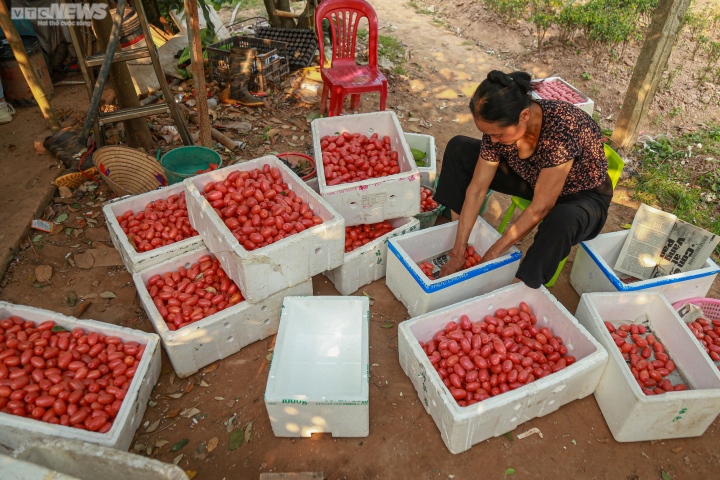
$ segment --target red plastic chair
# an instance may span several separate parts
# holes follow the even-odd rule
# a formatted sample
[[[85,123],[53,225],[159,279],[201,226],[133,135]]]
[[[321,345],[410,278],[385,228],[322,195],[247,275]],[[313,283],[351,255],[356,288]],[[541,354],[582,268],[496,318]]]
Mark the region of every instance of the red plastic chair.
[[[341,115],[345,96],[352,95],[351,108],[358,109],[360,101],[360,94],[376,91],[380,92],[380,110],[385,110],[387,97],[387,80],[377,67],[378,52],[378,25],[377,16],[370,4],[363,0],[325,0],[316,8],[315,23],[320,55],[320,72],[324,83],[320,109],[323,114],[327,109],[328,95],[330,99],[329,116]],[[359,21],[363,18],[368,19],[369,37],[368,65],[358,65],[355,60],[356,40]],[[324,62],[323,20],[329,20],[333,48],[331,66],[326,68]]]

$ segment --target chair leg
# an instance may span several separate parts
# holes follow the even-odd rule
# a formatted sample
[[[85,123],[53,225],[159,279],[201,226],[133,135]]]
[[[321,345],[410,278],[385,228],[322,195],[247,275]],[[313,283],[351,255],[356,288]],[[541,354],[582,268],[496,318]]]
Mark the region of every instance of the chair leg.
[[[342,115],[343,108],[345,99],[345,94],[341,91],[336,93],[337,99],[335,106],[335,111],[334,115],[338,116]]]
[[[354,111],[358,110],[360,105],[360,94],[354,94],[352,95],[351,96],[351,109]]]
[[[341,95],[341,92],[335,89],[330,92],[330,103],[328,111],[328,116],[332,117],[338,115],[337,110],[337,103],[342,100],[340,99]]]
[[[555,274],[554,275],[549,282],[544,285],[548,288],[549,288],[553,286],[558,278],[567,260],[566,256],[559,264]]]
[[[380,111],[385,111],[386,107],[387,97],[388,93],[387,82],[383,82],[382,87],[382,89],[380,93]]]
[[[330,88],[326,85],[324,84],[322,88],[321,100],[320,105],[320,114],[324,114],[327,110],[328,97],[330,92]]]
[[[516,207],[515,203],[511,203],[502,221],[497,230],[498,232],[502,234],[506,228],[513,214]]]

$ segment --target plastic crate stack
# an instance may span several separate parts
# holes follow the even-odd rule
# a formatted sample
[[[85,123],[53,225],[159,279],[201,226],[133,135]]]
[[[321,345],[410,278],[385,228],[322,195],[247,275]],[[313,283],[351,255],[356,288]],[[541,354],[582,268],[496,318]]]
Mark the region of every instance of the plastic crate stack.
[[[279,85],[289,73],[287,43],[272,40],[246,36],[234,36],[206,47],[210,69],[210,79],[224,84],[230,82],[231,70],[231,51],[238,48],[245,51],[245,58],[255,50],[255,58],[252,75],[250,76],[249,83],[260,91],[266,91],[271,84]]]
[[[288,29],[262,26],[255,29],[256,36],[260,38],[268,39],[287,43],[287,57],[291,71],[310,66],[317,50],[317,39],[314,31],[302,29]]]

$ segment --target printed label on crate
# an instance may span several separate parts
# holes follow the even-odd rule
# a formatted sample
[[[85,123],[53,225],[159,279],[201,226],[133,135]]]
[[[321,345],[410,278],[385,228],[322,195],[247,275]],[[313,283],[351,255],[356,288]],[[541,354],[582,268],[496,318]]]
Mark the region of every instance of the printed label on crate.
[[[363,195],[361,201],[362,208],[366,208],[385,203],[386,201],[386,192],[382,192],[373,194]]]

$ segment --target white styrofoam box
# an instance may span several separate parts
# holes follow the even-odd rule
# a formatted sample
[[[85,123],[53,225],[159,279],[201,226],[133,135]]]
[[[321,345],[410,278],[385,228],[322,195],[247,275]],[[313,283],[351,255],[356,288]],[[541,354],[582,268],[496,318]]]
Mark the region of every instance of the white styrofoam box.
[[[288,437],[309,437],[314,433],[331,433],[333,437],[366,437],[369,432],[369,299],[363,296],[347,297],[322,296],[318,297],[285,297],[265,394],[265,402],[275,436]]]
[[[312,295],[312,280],[308,279],[297,285],[275,293],[260,303],[255,304],[245,301],[239,303],[175,331],[171,331],[157,309],[145,284],[153,275],[176,271],[180,266],[196,263],[198,258],[211,253],[204,247],[177,256],[165,262],[142,271],[133,276],[136,288],[144,309],[160,338],[177,375],[182,378],[192,375],[205,366],[235,353],[250,344],[273,335],[277,332],[283,298],[288,295]]]
[[[460,453],[489,438],[507,433],[526,421],[549,414],[564,405],[593,393],[607,363],[607,352],[545,288],[532,289],[522,284],[513,284],[488,294],[473,298],[401,323],[398,336],[399,358],[402,369],[411,380],[427,412],[432,416],[448,449],[454,454]],[[576,362],[564,369],[516,389],[467,407],[460,407],[445,386],[418,342],[427,342],[450,321],[456,321],[463,313],[476,323],[499,308],[516,306],[524,300],[532,309],[537,319],[537,327],[549,327],[554,335],[562,337],[570,355],[576,357]]]
[[[230,278],[237,284],[246,299],[253,303],[260,302],[274,294],[305,281],[315,275],[343,264],[345,224],[342,217],[324,200],[275,156],[266,156],[186,179],[184,183],[187,193],[188,213],[192,224],[202,237],[207,247],[218,259]],[[268,246],[251,251],[244,249],[201,193],[208,182],[222,181],[233,171],[245,171],[257,168],[262,169],[265,164],[278,168],[284,180],[292,191],[306,202],[324,222]]]
[[[88,332],[96,332],[109,336],[120,337],[124,342],[134,341],[147,347],[141,359],[126,396],[110,430],[103,434],[60,425],[55,425],[28,418],[8,414],[0,413],[0,452],[6,452],[10,449],[14,450],[23,442],[40,440],[51,437],[83,441],[122,450],[128,450],[135,433],[141,422],[151,393],[159,377],[161,367],[159,339],[157,335],[93,320],[81,320],[47,310],[32,307],[0,302],[0,318],[16,315],[24,319],[38,323],[51,320],[68,330],[78,327]]]
[[[323,273],[330,280],[341,295],[349,295],[355,292],[361,287],[385,276],[387,260],[387,244],[390,239],[419,229],[419,220],[413,217],[389,220],[394,230],[346,254],[343,265]]]
[[[319,193],[319,186],[317,176],[305,181],[305,182],[311,189],[317,193]]]
[[[56,476],[22,476],[22,480],[33,480],[62,479],[64,474],[79,480],[97,480],[99,472],[102,472],[102,480],[187,480],[187,474],[177,466],[131,453],[78,441],[64,440],[43,440],[23,443],[13,454],[14,459],[32,464],[38,467],[51,471]],[[0,465],[0,478],[12,478],[4,475],[2,465]]]
[[[720,412],[720,374],[664,296],[657,292],[634,292],[630,293],[591,293],[583,294],[575,316],[609,352],[609,361],[595,392],[595,397],[614,439],[620,442],[644,441],[701,436]],[[650,327],[688,383],[689,390],[650,396],[645,395],[637,383],[603,322],[607,321],[615,325],[631,323],[646,313]]]
[[[368,113],[315,119],[311,125],[315,159],[320,195],[341,214],[348,226],[375,223],[394,218],[410,217],[420,213],[420,174],[395,113],[390,111]],[[363,134],[369,136],[376,132],[381,139],[385,136],[390,136],[392,149],[398,152],[399,174],[332,186],[326,185],[321,147],[321,138],[327,135],[335,135],[345,132]]]
[[[434,137],[430,135],[418,134],[415,133],[403,132],[409,147],[425,152],[428,156],[424,159],[426,167],[418,166],[421,176],[421,185],[428,187],[435,188],[435,183],[437,175],[437,150]]]
[[[547,77],[549,78],[535,80],[534,82],[538,82],[543,81],[548,83],[555,82],[561,82],[583,98],[585,100],[583,103],[573,104],[587,113],[592,117],[594,110],[594,102],[590,98],[575,87],[560,77],[554,76],[556,77]],[[536,99],[542,99],[536,92],[532,92],[532,97]]]
[[[45,467],[4,455],[0,454],[0,478],[18,480],[84,480],[77,477],[67,475]]]
[[[178,195],[184,191],[183,184],[176,184],[158,190],[134,196],[127,196],[109,201],[103,207],[103,211],[112,243],[118,251],[127,270],[133,274],[143,269],[167,260],[176,254],[194,249],[202,245],[203,241],[199,235],[146,252],[140,253],[131,245],[116,218],[129,210],[136,212],[144,210],[146,205],[152,201],[167,198],[172,195]]]
[[[452,249],[455,241],[458,223],[455,221],[404,235],[389,241],[386,277],[386,283],[397,299],[405,305],[410,315],[414,317],[455,303],[473,296],[487,293],[511,283],[515,276],[522,254],[514,245],[503,255],[498,258],[432,281],[419,269],[418,262],[433,258]],[[468,243],[482,256],[501,236],[495,229],[479,216],[470,234]]]
[[[689,298],[698,297],[705,297],[720,270],[717,264],[709,258],[702,269],[651,279],[626,284],[622,282],[612,268],[616,262],[629,231],[621,231],[599,235],[593,240],[581,242],[576,254],[570,276],[570,283],[579,295],[592,292],[629,292],[650,290],[660,292],[672,303]]]

